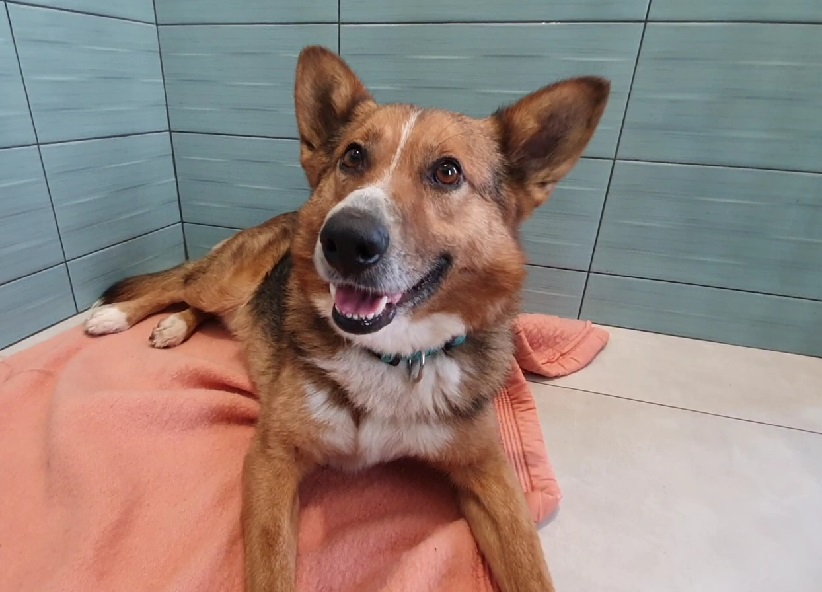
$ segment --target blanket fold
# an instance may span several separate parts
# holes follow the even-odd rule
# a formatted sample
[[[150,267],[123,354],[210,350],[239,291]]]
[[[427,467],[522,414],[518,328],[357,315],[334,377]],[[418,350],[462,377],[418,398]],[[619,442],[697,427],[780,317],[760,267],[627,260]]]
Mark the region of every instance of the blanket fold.
[[[93,339],[77,328],[0,362],[0,589],[4,591],[242,591],[242,545],[240,525],[240,474],[259,410],[236,344],[218,324],[207,324],[186,343],[169,351],[148,348],[147,338],[159,317],[150,318],[124,333]],[[354,475],[321,469],[302,485],[298,562],[298,591],[368,592],[419,591],[473,592],[493,589],[492,580],[445,479],[417,462],[398,461]],[[522,370],[553,377],[576,371],[591,361],[607,342],[607,333],[585,322],[538,315],[522,315],[517,325],[517,356],[508,385],[495,401],[502,441],[516,471],[536,521],[543,521],[557,509],[560,493],[547,456],[533,399]]]

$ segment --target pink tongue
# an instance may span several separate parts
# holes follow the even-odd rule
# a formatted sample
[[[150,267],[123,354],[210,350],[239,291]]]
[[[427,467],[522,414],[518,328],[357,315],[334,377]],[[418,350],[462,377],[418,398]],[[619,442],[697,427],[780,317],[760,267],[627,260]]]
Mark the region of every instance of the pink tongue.
[[[396,304],[402,297],[401,293],[396,294],[380,295],[371,293],[348,286],[337,286],[334,292],[334,305],[340,312],[348,316],[358,315],[363,316],[369,316],[381,312],[385,305],[385,301],[392,304]]]
[[[375,294],[370,294],[352,287],[340,286],[335,290],[334,301],[335,307],[341,312],[348,316],[356,315],[365,316],[371,315],[379,312],[382,306],[383,296]]]

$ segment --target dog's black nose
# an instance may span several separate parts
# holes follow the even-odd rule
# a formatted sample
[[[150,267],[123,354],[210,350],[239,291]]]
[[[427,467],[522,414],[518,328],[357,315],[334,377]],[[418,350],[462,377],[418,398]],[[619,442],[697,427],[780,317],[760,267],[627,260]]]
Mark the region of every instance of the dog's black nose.
[[[327,262],[339,272],[346,276],[355,275],[376,264],[388,250],[389,242],[389,233],[381,219],[366,211],[357,209],[344,209],[332,215],[326,222],[320,234],[320,242]]]

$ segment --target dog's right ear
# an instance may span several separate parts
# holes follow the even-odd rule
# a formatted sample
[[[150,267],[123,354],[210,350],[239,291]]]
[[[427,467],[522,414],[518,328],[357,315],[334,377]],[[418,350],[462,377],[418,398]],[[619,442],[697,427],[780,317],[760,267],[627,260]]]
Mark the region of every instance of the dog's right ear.
[[[304,48],[298,58],[295,86],[295,107],[301,146],[300,160],[312,190],[316,187],[323,172],[329,164],[341,129],[349,123],[361,109],[374,105],[373,99],[360,80],[342,59],[328,49],[317,45]]]

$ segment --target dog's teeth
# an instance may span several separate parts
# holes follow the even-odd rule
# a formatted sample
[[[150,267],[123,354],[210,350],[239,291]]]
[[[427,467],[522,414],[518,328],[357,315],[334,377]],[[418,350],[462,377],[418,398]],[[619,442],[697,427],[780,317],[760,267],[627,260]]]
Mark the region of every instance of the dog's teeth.
[[[374,319],[379,316],[384,312],[389,299],[387,296],[381,296],[377,303],[373,312],[365,313],[350,313],[342,311],[335,305],[334,307],[337,313],[348,319],[358,321],[369,321]]]
[[[389,300],[387,296],[382,296],[379,301],[377,307],[376,311],[374,312],[372,316],[377,316],[381,314],[385,309]]]

